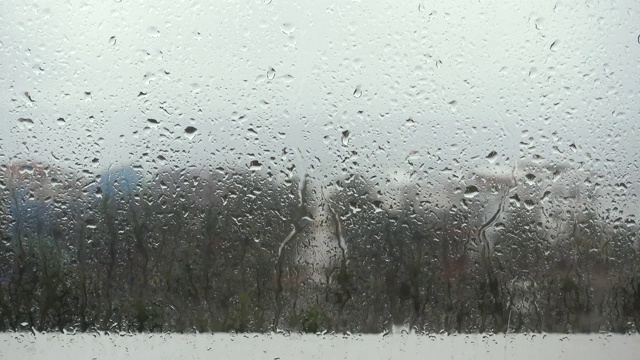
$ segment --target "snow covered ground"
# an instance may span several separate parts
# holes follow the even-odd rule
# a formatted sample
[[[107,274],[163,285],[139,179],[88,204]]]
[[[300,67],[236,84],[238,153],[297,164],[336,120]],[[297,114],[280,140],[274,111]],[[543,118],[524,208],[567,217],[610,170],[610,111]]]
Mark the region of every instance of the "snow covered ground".
[[[640,336],[599,334],[585,335],[541,334],[459,335],[350,335],[244,334],[240,335],[220,334],[154,334],[116,335],[84,334],[68,335],[62,334],[2,333],[0,337],[0,359],[254,359],[351,359],[531,359],[638,359],[640,352]]]

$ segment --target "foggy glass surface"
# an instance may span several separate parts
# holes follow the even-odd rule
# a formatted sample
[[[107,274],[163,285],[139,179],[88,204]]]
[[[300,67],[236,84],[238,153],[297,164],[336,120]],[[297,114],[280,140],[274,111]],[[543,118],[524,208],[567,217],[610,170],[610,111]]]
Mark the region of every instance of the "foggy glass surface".
[[[144,5],[125,0],[91,4],[75,1],[4,1],[0,6],[0,288],[0,331],[268,332],[353,333],[637,332],[640,322],[640,241],[638,234],[640,74],[640,16],[635,2],[503,1],[300,2],[269,0],[178,3],[162,0]]]

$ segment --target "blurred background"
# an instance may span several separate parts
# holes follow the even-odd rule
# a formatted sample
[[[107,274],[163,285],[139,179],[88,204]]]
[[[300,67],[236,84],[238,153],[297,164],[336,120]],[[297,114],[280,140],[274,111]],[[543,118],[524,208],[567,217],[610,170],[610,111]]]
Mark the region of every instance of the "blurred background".
[[[90,4],[77,1],[4,1],[0,11],[0,330],[234,332],[283,330],[374,333],[404,329],[423,332],[636,332],[640,323],[640,247],[637,221],[640,144],[637,140],[640,72],[640,19],[634,2],[467,2],[399,1],[389,4],[265,0],[176,3],[163,0],[145,5],[121,0]]]

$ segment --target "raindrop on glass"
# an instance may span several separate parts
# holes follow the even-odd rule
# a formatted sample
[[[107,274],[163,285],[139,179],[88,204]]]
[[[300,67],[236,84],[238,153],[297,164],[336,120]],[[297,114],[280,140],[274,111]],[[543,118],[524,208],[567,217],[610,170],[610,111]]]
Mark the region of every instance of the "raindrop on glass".
[[[96,223],[95,219],[86,219],[85,221],[86,227],[90,229],[94,229],[97,228],[97,221]]]
[[[109,45],[112,46],[116,44],[116,38],[115,36],[111,36],[109,39]]]
[[[456,112],[457,108],[456,105],[457,107],[457,101],[455,100],[453,100],[448,103],[450,107],[450,109],[452,112]]]
[[[274,68],[272,66],[267,72],[267,78],[270,80],[274,79],[275,77],[276,72]]]
[[[186,137],[190,139],[194,139],[193,138],[197,132],[197,128],[196,128],[192,126],[189,126],[184,129]]]
[[[468,186],[467,186],[464,193],[464,197],[469,199],[473,198],[479,194],[479,191],[477,187],[472,185]]]
[[[349,142],[350,131],[348,130],[346,130],[342,132],[341,141],[342,139],[342,144],[346,146]]]
[[[524,203],[525,208],[529,210],[533,209],[535,205],[535,203],[531,200],[525,200]]]
[[[353,96],[357,98],[360,98],[362,95],[361,85],[358,85],[355,89],[353,93]]]
[[[486,157],[489,162],[493,163],[497,159],[497,155],[498,155],[496,151],[491,151]]]
[[[295,31],[295,25],[294,25],[291,23],[283,23],[281,27],[282,32],[283,32],[288,35],[289,35]]]
[[[154,26],[151,26],[147,28],[147,34],[150,36],[154,37],[158,37],[160,34],[160,32],[158,28]]]
[[[28,118],[20,118],[18,119],[19,123],[20,123],[24,125],[28,128],[32,128],[34,125],[34,123],[32,119]]]
[[[262,166],[262,164],[257,160],[252,160],[249,166],[249,170],[254,171],[256,171],[261,170]]]

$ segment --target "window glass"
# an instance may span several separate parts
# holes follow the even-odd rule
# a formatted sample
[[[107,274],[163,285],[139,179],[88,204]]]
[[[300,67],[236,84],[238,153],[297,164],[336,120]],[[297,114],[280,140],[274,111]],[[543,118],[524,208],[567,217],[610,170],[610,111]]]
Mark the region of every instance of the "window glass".
[[[636,2],[506,1],[249,1],[183,2],[169,1],[4,1],[0,8],[0,307],[0,331],[125,332],[252,332],[359,333],[636,332],[640,323],[640,247],[637,224],[640,145],[638,140],[640,24]]]

